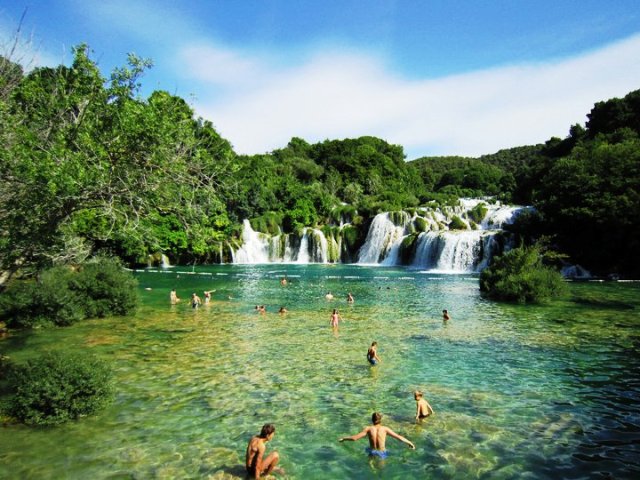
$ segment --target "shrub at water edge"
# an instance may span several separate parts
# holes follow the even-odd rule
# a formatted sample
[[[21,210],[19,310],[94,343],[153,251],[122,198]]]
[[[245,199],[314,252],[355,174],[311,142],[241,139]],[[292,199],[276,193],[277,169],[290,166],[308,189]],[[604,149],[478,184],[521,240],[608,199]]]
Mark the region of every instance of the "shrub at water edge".
[[[0,295],[0,319],[5,321],[8,327],[17,328],[28,328],[51,323],[58,326],[67,326],[85,318],[100,317],[111,315],[125,315],[133,312],[137,306],[138,300],[135,278],[123,268],[118,260],[109,258],[98,258],[75,269],[68,267],[54,267],[41,273],[37,280],[18,280],[13,282]]]
[[[3,409],[5,414],[23,423],[30,425],[56,425],[86,415],[94,414],[109,403],[113,399],[112,374],[108,365],[94,357],[86,354],[75,354],[56,352],[49,352],[22,365],[11,365],[8,374],[8,386],[9,398],[4,404]]]
[[[563,295],[567,291],[567,287],[560,273],[542,264],[543,256],[538,246],[516,248],[494,259],[491,266],[482,271],[480,278],[480,290],[486,297],[496,300],[509,301],[522,303],[531,302],[541,302],[550,298]]]

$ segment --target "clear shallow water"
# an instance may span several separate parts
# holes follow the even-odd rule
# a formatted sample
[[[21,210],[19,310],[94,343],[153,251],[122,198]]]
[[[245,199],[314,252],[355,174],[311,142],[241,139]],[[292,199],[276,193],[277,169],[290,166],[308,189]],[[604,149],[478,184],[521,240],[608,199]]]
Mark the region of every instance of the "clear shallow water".
[[[34,331],[0,341],[2,352],[18,361],[46,348],[86,349],[114,363],[118,392],[114,403],[99,415],[57,428],[35,429],[6,424],[0,431],[0,478],[244,478],[242,463],[247,440],[266,422],[276,423],[276,436],[266,449],[278,449],[287,478],[637,478],[640,473],[640,283],[571,283],[572,299],[541,307],[502,305],[482,300],[475,275],[448,276],[403,269],[318,265],[266,265],[179,268],[138,272],[143,306],[135,317],[91,321],[63,329]],[[370,463],[364,452],[366,441],[337,443],[339,437],[360,432],[376,409],[384,414],[383,422],[417,444],[415,452],[389,438],[390,457],[384,464]],[[421,388],[437,414],[416,426],[412,390]],[[193,311],[187,302],[191,292],[215,289],[212,304]],[[378,341],[383,364],[369,368],[364,355],[372,340]],[[336,335],[329,326],[332,308],[339,308],[343,319]],[[175,287],[184,301],[175,307],[168,304],[169,290]],[[448,308],[453,318],[446,326],[441,319],[441,309]],[[267,315],[259,315],[253,310],[256,304],[267,304]],[[356,304],[348,305],[344,297],[351,290]],[[285,272],[290,282],[285,288],[278,281]],[[281,304],[291,311],[282,316],[276,313]],[[328,290],[337,297],[331,302],[323,297]]]

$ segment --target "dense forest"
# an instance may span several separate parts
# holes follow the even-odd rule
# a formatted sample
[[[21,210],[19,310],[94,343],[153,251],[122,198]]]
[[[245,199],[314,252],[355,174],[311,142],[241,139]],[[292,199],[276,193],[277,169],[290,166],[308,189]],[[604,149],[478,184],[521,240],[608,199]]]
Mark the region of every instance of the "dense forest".
[[[575,262],[601,275],[612,273],[635,278],[640,277],[640,224],[635,217],[640,210],[640,90],[594,105],[585,124],[571,126],[567,138],[551,138],[545,144],[517,147],[477,158],[428,157],[407,161],[402,147],[374,137],[323,141],[314,145],[296,137],[280,149],[261,155],[236,155],[230,143],[219,135],[210,121],[196,117],[191,107],[181,98],[160,90],[143,99],[140,93],[140,78],[152,62],[130,55],[127,64],[104,78],[83,44],[75,48],[72,65],[26,71],[8,59],[0,58],[0,257],[1,284],[17,273],[28,275],[54,265],[78,263],[97,253],[115,254],[131,265],[146,264],[150,255],[167,254],[174,263],[229,261],[231,249],[240,245],[242,219],[249,219],[255,231],[296,233],[306,226],[327,227],[347,220],[354,227],[349,240],[354,246],[363,240],[372,217],[379,212],[409,210],[428,205],[456,204],[458,197],[491,196],[503,201],[535,206],[531,213],[522,215],[510,231],[526,245],[541,238]]]

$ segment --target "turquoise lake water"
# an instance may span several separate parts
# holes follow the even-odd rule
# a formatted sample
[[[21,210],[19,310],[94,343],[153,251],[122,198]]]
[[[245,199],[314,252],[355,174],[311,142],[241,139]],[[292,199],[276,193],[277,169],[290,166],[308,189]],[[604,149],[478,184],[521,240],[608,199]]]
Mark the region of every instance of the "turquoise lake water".
[[[35,330],[0,339],[0,352],[19,362],[44,349],[86,350],[113,363],[117,393],[114,403],[99,414],[60,427],[36,429],[7,424],[0,428],[0,478],[49,479],[244,478],[243,465],[246,443],[267,421],[276,425],[276,436],[266,449],[279,451],[286,478],[305,479],[415,478],[476,479],[640,478],[640,283],[571,283],[569,298],[543,306],[503,305],[481,299],[476,275],[441,275],[400,268],[379,268],[350,265],[226,265],[136,272],[143,306],[134,317],[88,321],[68,328]],[[364,452],[367,441],[338,443],[337,438],[361,432],[375,410],[382,412],[384,423],[416,444],[416,451],[388,438],[389,457],[384,463],[371,461]],[[413,390],[422,390],[436,414],[416,425]],[[188,305],[190,293],[214,289],[212,303],[195,310]],[[375,339],[382,364],[371,368],[365,360],[367,348]],[[343,319],[336,333],[330,328],[331,309],[338,308]],[[175,287],[183,302],[169,306],[169,291]],[[440,314],[445,307],[453,319],[444,324]],[[264,316],[253,309],[262,303],[268,307]],[[355,304],[345,302],[348,291],[355,296]],[[281,305],[290,309],[284,316],[276,313]],[[290,284],[281,286],[279,279],[286,274]],[[332,301],[324,299],[328,290],[336,296]]]

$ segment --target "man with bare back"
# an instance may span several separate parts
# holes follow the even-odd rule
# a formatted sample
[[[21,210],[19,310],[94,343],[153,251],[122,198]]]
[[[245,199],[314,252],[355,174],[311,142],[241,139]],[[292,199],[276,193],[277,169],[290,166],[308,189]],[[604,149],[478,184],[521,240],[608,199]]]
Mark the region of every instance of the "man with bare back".
[[[279,453],[273,452],[263,458],[266,448],[266,442],[270,441],[275,436],[275,426],[271,424],[264,424],[259,435],[252,437],[248,444],[246,452],[246,469],[248,474],[254,479],[258,479],[273,472],[279,460]]]
[[[343,437],[339,439],[340,442],[347,441],[356,441],[368,435],[370,446],[366,450],[369,456],[376,456],[383,459],[387,457],[388,453],[385,443],[387,434],[392,437],[408,445],[411,449],[415,449],[415,445],[410,441],[404,437],[396,433],[388,427],[381,425],[382,414],[375,412],[372,415],[372,421],[373,425],[365,427],[363,431],[350,437]]]

